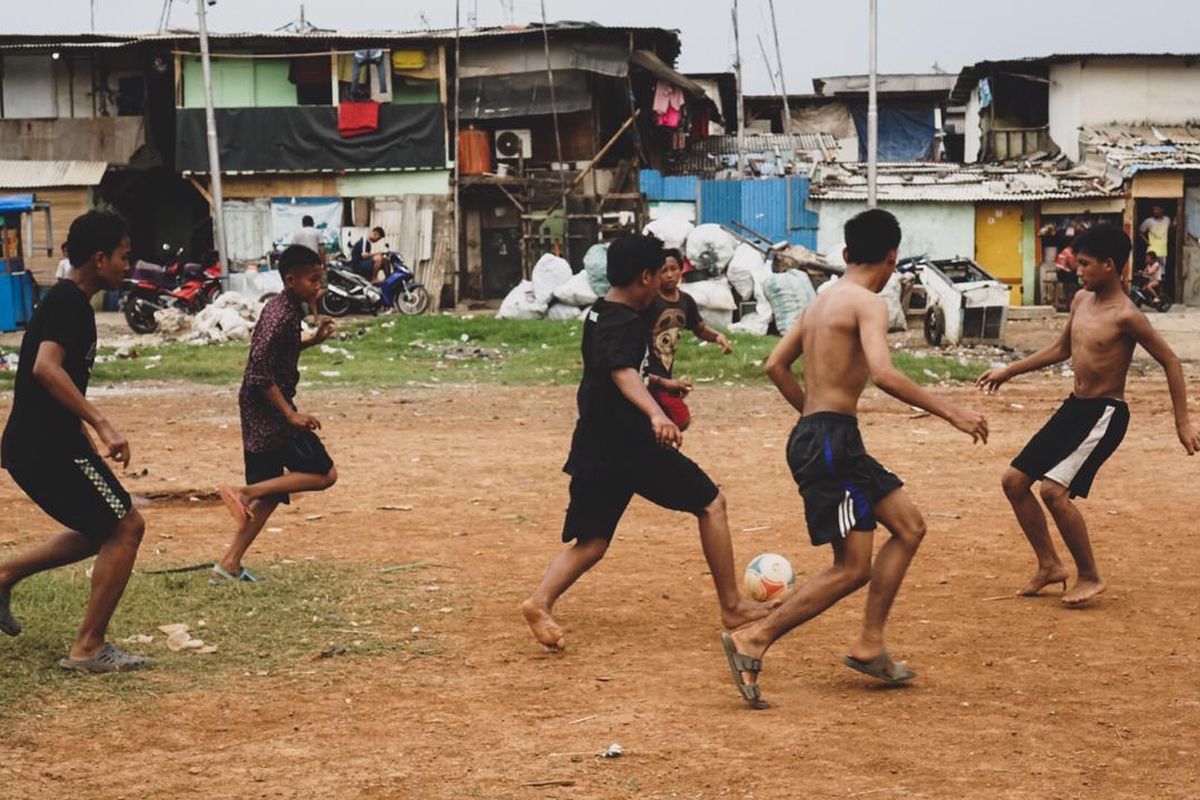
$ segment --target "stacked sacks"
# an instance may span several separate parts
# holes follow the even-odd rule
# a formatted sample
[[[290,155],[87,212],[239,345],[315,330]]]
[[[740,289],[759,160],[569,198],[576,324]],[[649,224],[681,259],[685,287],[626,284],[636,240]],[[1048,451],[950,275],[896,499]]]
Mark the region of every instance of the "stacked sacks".
[[[686,241],[685,254],[694,270],[706,277],[717,277],[723,275],[733,256],[736,246],[736,240],[718,224],[704,224],[694,228],[688,236]]]
[[[580,315],[578,308],[572,305],[566,305],[556,301],[556,292],[563,286],[572,280],[573,275],[570,265],[566,260],[552,254],[544,254],[533,269],[531,282],[535,301],[539,305],[547,307],[546,318],[552,320],[562,320],[577,319]]]
[[[768,276],[764,282],[764,292],[774,314],[777,329],[781,335],[785,334],[804,309],[816,296],[809,274],[801,270],[790,270],[782,273],[774,273]]]
[[[648,223],[643,229],[642,233],[652,235],[659,239],[665,248],[682,250],[688,238],[694,229],[692,223],[684,219],[676,218],[663,218]]]
[[[583,259],[584,271],[587,275],[590,287],[597,297],[605,295],[611,286],[607,277],[607,243],[597,243],[590,247]]]
[[[765,283],[772,272],[758,250],[749,244],[742,243],[736,249],[727,269],[727,278],[730,284],[743,300],[754,300],[755,310],[743,314],[739,322],[732,324],[731,329],[735,331],[762,335],[766,334],[773,316],[771,305],[766,296]]]
[[[548,310],[548,304],[538,303],[532,281],[522,280],[504,299],[496,314],[497,319],[531,320],[544,318]]]
[[[696,302],[702,319],[711,325],[727,329],[732,325],[733,315],[736,305],[729,283],[723,278],[709,280],[680,283],[680,290],[690,295]]]

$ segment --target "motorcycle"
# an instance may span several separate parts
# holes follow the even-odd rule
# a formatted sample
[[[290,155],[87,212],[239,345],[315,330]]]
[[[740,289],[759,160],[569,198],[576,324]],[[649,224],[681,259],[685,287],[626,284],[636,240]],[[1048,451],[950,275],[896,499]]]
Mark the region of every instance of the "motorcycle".
[[[155,312],[169,308],[177,308],[185,313],[194,315],[215,300],[222,292],[220,260],[215,251],[208,251],[200,263],[181,262],[182,250],[180,248],[174,261],[165,266],[143,261],[136,262],[132,277],[123,281],[119,305],[131,330],[141,334],[154,333],[158,327]]]
[[[429,307],[430,299],[424,285],[416,281],[414,273],[408,268],[399,254],[391,252],[383,269],[385,277],[377,286],[354,270],[351,265],[343,261],[332,261],[327,268],[327,286],[325,292],[318,301],[319,311],[333,317],[343,316],[354,310],[377,315],[382,309],[391,308],[400,314],[417,315],[424,313]]]
[[[1154,298],[1146,288],[1148,281],[1145,277],[1140,275],[1135,278],[1130,290],[1130,298],[1139,309],[1144,305],[1155,309],[1161,313],[1167,313],[1173,305],[1171,299],[1167,296],[1160,283],[1158,299]]]
[[[420,315],[428,309],[430,302],[430,297],[423,284],[416,281],[416,275],[407,267],[399,253],[389,253],[389,265],[385,270],[387,274],[380,286],[384,304],[391,307],[398,313],[406,315]]]

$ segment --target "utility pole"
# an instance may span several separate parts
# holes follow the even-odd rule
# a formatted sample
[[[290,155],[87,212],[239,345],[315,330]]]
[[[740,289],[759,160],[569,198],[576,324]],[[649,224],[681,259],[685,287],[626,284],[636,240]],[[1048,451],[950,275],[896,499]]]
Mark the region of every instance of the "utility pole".
[[[90,0],[90,26],[91,32],[95,33],[95,0]]]
[[[878,153],[878,114],[877,91],[877,49],[878,7],[877,0],[869,0],[869,92],[867,121],[868,125],[868,193],[867,204],[870,209],[877,206]]]
[[[227,245],[223,211],[223,200],[218,140],[212,96],[212,83],[210,57],[206,20],[206,3],[213,0],[197,0],[198,24],[203,76],[210,179],[210,187],[213,199],[213,225],[214,245],[218,251],[223,273],[228,275],[230,254]]]
[[[775,72],[771,64],[760,35],[756,36],[764,63],[767,69],[773,93],[778,93],[778,87],[775,78]]]
[[[737,107],[737,154],[739,178],[745,176],[744,135],[744,111],[740,49],[740,44],[738,28],[738,0],[733,0],[732,7],[732,18],[735,48],[735,60],[734,64]]]
[[[458,304],[462,299],[462,293],[466,285],[468,270],[464,269],[462,246],[460,214],[460,183],[461,173],[460,128],[461,51],[460,42],[461,22],[460,18],[461,0],[456,0],[455,5],[454,72],[454,128],[453,135],[454,139],[453,150],[454,155],[453,186],[453,220],[454,240],[453,249],[456,268],[454,272],[455,282],[454,303]]]
[[[769,5],[776,52],[776,60],[778,67],[784,118],[782,132],[786,134],[792,134],[792,123],[781,54],[775,10],[774,5],[774,0],[769,0]]]

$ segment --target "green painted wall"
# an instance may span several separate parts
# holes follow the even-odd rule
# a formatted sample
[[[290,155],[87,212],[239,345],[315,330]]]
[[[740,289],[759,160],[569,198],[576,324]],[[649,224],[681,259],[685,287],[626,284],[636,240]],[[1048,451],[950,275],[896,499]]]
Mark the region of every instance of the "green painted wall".
[[[213,82],[213,104],[219,108],[282,107],[297,106],[296,87],[288,80],[289,62],[284,59],[271,59],[256,61],[249,59],[213,59],[211,63]],[[185,108],[200,108],[204,106],[202,65],[198,57],[188,57],[183,60],[183,104]]]
[[[429,170],[427,171],[347,174],[338,178],[338,190],[341,197],[371,197],[398,196],[410,194],[425,195],[446,195],[450,193],[450,172],[446,170]]]

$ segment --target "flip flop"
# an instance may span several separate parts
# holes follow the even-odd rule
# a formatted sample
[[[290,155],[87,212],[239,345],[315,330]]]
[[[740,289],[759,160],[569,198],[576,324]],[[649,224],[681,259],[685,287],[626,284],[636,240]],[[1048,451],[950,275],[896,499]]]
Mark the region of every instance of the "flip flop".
[[[21,622],[12,615],[10,610],[11,594],[6,594],[0,595],[0,632],[14,637],[20,634],[23,629]]]
[[[850,668],[889,684],[901,684],[906,683],[916,677],[917,673],[909,669],[904,662],[894,662],[886,650],[869,662],[865,662],[848,655],[843,658],[843,663]]]
[[[219,496],[233,517],[239,528],[245,525],[250,516],[250,512],[237,493],[230,486],[220,486],[218,489]]]
[[[58,662],[58,666],[64,670],[92,674],[101,674],[139,670],[148,667],[150,662],[147,658],[120,650],[111,644],[105,643],[102,649],[93,657],[86,659],[72,659],[66,656]]]
[[[236,573],[231,573],[221,567],[217,564],[213,564],[211,570],[214,576],[210,581],[210,585],[220,585],[230,582],[239,582],[256,583],[262,580],[255,576],[243,567]]]
[[[734,683],[743,699],[751,709],[758,710],[769,708],[771,704],[761,697],[758,684],[754,682],[747,683],[742,676],[743,671],[747,672],[760,673],[762,668],[761,661],[737,651],[731,636],[727,633],[721,633],[721,639],[722,645],[730,668]]]

